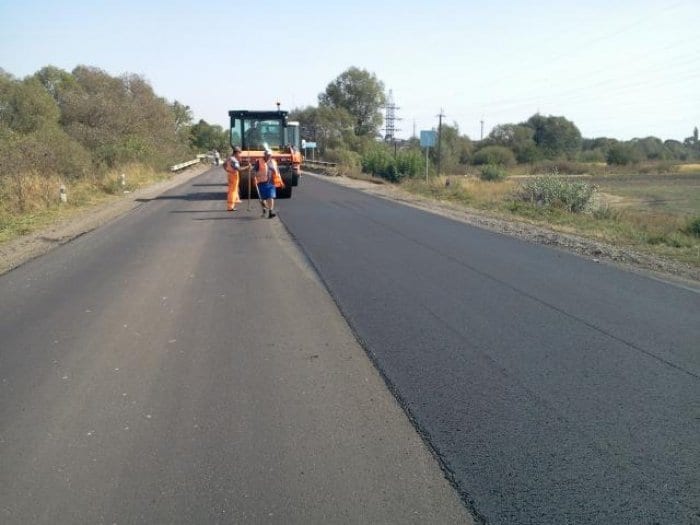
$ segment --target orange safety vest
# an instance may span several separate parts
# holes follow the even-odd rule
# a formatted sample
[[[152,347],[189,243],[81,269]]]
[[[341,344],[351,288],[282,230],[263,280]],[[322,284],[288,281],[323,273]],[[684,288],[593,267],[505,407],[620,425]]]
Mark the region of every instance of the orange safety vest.
[[[270,182],[277,188],[284,188],[285,186],[279,171],[276,161],[271,158],[272,167],[270,167],[264,159],[259,159],[257,169],[256,182],[257,184]]]
[[[225,171],[231,174],[236,174],[239,172],[233,166],[230,157],[225,160],[223,166],[225,170]]]

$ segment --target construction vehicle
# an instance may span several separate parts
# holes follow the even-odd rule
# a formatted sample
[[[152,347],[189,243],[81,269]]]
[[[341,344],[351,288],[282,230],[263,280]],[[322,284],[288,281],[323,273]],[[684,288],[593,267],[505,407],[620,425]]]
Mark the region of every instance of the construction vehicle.
[[[230,142],[232,147],[240,147],[242,151],[241,158],[244,164],[248,161],[255,166],[263,157],[265,150],[269,150],[277,163],[285,187],[277,190],[277,199],[291,198],[293,187],[299,184],[301,173],[301,165],[303,160],[300,150],[300,142],[299,123],[288,121],[288,111],[281,111],[278,104],[278,111],[263,111],[233,110],[229,111],[230,123]],[[240,187],[240,198],[258,197],[255,182],[251,180],[251,171],[241,172]]]

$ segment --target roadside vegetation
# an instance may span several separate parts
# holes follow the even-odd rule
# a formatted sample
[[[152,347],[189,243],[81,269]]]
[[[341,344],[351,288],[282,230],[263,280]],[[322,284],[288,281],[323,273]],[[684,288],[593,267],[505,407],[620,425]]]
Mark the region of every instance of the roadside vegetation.
[[[78,66],[71,72],[48,66],[23,79],[14,78],[0,69],[0,241],[30,232],[80,208],[168,177],[169,166],[194,158],[195,154],[217,148],[224,152],[228,134],[219,126],[212,126],[203,121],[194,124],[189,107],[177,101],[169,102],[156,94],[146,80],[136,75],[111,76],[98,68]],[[67,203],[60,200],[60,187],[65,189]]]

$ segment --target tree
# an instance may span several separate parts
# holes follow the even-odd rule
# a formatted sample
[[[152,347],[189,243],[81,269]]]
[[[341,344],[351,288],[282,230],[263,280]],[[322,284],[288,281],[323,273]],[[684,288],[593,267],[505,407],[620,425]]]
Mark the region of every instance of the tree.
[[[546,158],[553,159],[565,156],[569,158],[574,158],[576,154],[581,148],[582,139],[581,134],[577,127],[570,121],[563,117],[551,116],[545,117],[539,114],[534,114],[524,125],[531,127],[534,130],[533,139],[538,148]]]
[[[628,142],[620,142],[611,146],[607,154],[606,160],[608,165],[624,165],[636,163],[640,160],[640,154],[633,144]]]
[[[502,124],[495,127],[491,132],[485,141],[485,144],[503,146],[512,150],[516,157],[517,161],[522,163],[533,162],[539,159],[541,155],[534,140],[534,128],[521,124]]]
[[[362,148],[354,134],[354,119],[346,109],[326,106],[308,107],[301,109],[295,109],[290,112],[290,119],[299,121],[301,136],[304,140],[316,142],[320,152],[324,153],[328,150],[342,148],[349,148],[360,152]]]
[[[678,160],[685,161],[689,159],[689,153],[688,149],[684,144],[677,140],[669,139],[664,142],[664,146],[670,153],[673,159]]]
[[[4,81],[0,91],[0,121],[16,132],[25,134],[33,132],[48,124],[57,125],[60,113],[58,106],[36,78],[29,77],[22,81]]]
[[[648,137],[644,138],[636,138],[631,141],[631,145],[637,149],[639,153],[639,156],[650,160],[664,160],[671,156],[670,152],[665,147],[662,141],[655,137]]]
[[[73,75],[66,71],[52,66],[45,66],[34,75],[58,104],[60,105],[62,96],[65,91],[69,89],[74,88],[76,84],[76,80]]]
[[[319,95],[319,106],[324,107],[344,110],[353,117],[355,134],[359,136],[376,136],[383,121],[381,109],[385,103],[384,84],[377,79],[376,75],[365,70],[354,67],[350,67],[327,86],[325,91]]]
[[[194,125],[190,128],[190,142],[193,148],[202,151],[210,151],[214,150],[223,151],[227,151],[229,144],[229,139],[228,134],[220,125],[211,125],[201,119],[198,123]]]
[[[470,139],[465,135],[460,135],[459,126],[454,121],[452,125],[442,124],[441,136],[440,159],[441,170],[446,173],[452,173],[457,171],[459,165],[464,165],[469,162],[473,149],[473,145]],[[437,157],[438,153],[437,148],[431,148],[430,155],[434,163],[437,164]]]
[[[175,100],[171,106],[170,106],[172,110],[175,121],[175,128],[176,132],[180,132],[184,129],[188,128],[192,123],[193,117],[192,112],[190,106],[185,105],[176,100]]]

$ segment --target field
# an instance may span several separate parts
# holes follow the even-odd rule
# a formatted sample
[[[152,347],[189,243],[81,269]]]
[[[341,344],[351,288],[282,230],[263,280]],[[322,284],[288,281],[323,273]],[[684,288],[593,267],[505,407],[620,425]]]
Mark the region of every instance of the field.
[[[700,173],[678,173],[663,175],[645,175],[647,174],[594,177],[590,180],[599,187],[599,191],[611,196],[611,202],[614,206],[631,210],[648,213],[665,213],[681,216],[700,216]]]

